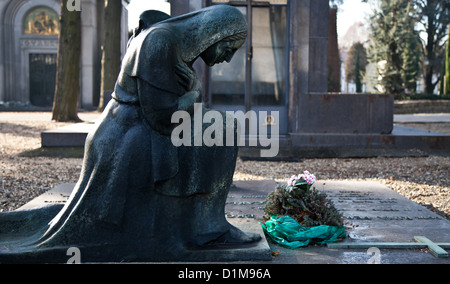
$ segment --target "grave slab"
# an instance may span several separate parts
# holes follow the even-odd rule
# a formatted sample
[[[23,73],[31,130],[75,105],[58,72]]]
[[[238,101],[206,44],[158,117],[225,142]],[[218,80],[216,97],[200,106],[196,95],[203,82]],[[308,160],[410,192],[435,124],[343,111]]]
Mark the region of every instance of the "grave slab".
[[[29,210],[38,208],[44,206],[53,205],[57,204],[64,205],[71,193],[75,185],[74,183],[63,183],[48,191],[32,200],[18,209],[19,210]]]
[[[413,237],[424,236],[436,244],[450,243],[450,221],[411,201],[377,182],[365,181],[342,181],[318,180],[314,185],[317,189],[325,192],[335,205],[343,214],[348,238],[339,244],[343,245],[356,244],[362,245],[375,242],[398,243],[408,243],[415,244]],[[312,246],[295,250],[283,248],[270,242],[263,241],[259,246],[252,248],[243,248],[237,253],[249,256],[249,251],[253,251],[253,256],[241,259],[245,263],[272,263],[276,264],[315,263],[368,263],[371,257],[368,253],[368,249],[332,249],[322,246]],[[275,189],[276,183],[271,179],[261,181],[235,181],[229,193],[225,208],[225,214],[230,223],[247,232],[257,232],[263,235],[259,222],[262,221],[264,202],[267,195]],[[409,249],[406,244],[404,249],[387,249],[380,246],[381,256],[381,263],[439,263],[450,264],[450,258],[437,258],[424,249]],[[49,204],[63,204],[70,194],[74,184],[62,184],[20,208],[21,209],[30,209]],[[281,252],[278,257],[270,257],[270,250]],[[217,251],[210,250],[211,258],[216,260]],[[226,257],[218,262],[228,262]]]
[[[414,236],[424,235],[436,242],[440,242],[445,243],[450,242],[450,221],[435,213],[412,201],[379,183],[368,181],[325,181],[316,183],[316,188],[324,191],[342,213],[349,229],[350,241],[357,241],[400,242],[412,242]]]
[[[434,243],[439,245],[444,244],[447,251],[450,240],[450,221],[388,188],[380,183],[369,181],[352,181],[318,180],[314,186],[319,190],[325,192],[339,210],[343,213],[348,237],[345,241],[336,244],[366,244],[370,242],[375,243],[408,243],[412,245],[403,245],[405,249],[392,249],[380,247],[380,263],[450,263],[449,258],[438,258],[432,255],[431,251],[426,250],[427,244],[417,246],[417,236],[425,236]],[[272,181],[235,181],[236,188],[230,190],[227,202],[226,210],[227,217],[243,220],[251,218],[257,222],[264,214],[262,210],[265,196],[274,190],[276,183]],[[271,263],[369,263],[371,259],[368,248],[360,249],[331,249],[324,247],[314,246],[293,250],[280,247],[269,242],[271,249],[280,252],[280,256],[273,259]],[[421,246],[423,249],[414,249]]]
[[[235,205],[233,201],[229,201],[226,206],[231,206],[229,213],[231,217],[228,219],[230,223],[245,232],[260,234],[262,238],[259,242],[252,244],[244,245],[231,249],[226,248],[222,249],[212,249],[192,251],[192,254],[202,254],[201,259],[218,262],[231,262],[238,261],[251,262],[256,261],[264,263],[272,259],[270,249],[260,224],[256,220],[256,216],[262,217],[262,214],[253,214],[254,207],[251,209],[247,208],[248,203],[236,202],[241,204]],[[51,205],[63,206],[69,197],[75,185],[74,183],[63,183],[38,197],[21,207],[17,210],[30,210]],[[254,190],[255,183],[238,183],[238,187],[233,187],[233,194],[239,195],[238,200],[245,199],[250,205],[256,198],[259,205],[265,198],[264,192],[274,188],[275,183],[270,180],[266,186],[262,186],[263,191],[256,196]],[[248,195],[243,197],[242,194]],[[257,188],[261,187],[258,184]]]

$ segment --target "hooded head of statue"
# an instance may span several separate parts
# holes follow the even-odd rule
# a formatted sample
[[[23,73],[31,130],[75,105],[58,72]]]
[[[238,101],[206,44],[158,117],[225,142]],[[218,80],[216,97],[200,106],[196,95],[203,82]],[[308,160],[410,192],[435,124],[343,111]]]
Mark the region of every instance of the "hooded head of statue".
[[[194,12],[177,17],[169,19],[158,24],[154,27],[163,27],[172,31],[178,42],[182,59],[186,62],[192,62],[200,56],[207,64],[211,66],[215,63],[219,63],[231,58],[230,50],[235,51],[244,44],[248,30],[246,19],[242,13],[237,8],[226,5],[215,5]],[[215,51],[228,54],[217,54],[217,58],[214,58]],[[224,52],[227,48],[229,52]]]
[[[131,42],[125,58],[125,72],[132,77],[139,77],[157,88],[175,93],[182,92],[174,88],[177,84],[173,81],[176,65],[182,63],[191,66],[200,56],[209,67],[224,61],[229,62],[237,50],[245,43],[248,27],[245,16],[236,8],[228,5],[214,5],[203,9],[180,16],[166,19],[156,23],[141,31]]]

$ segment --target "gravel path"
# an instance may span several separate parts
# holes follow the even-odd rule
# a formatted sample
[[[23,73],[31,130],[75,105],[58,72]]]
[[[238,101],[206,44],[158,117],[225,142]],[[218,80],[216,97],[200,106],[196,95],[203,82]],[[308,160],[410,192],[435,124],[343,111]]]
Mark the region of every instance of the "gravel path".
[[[320,180],[330,179],[343,180],[376,180],[412,200],[421,204],[450,219],[450,157],[442,157],[432,156],[426,157],[344,159],[306,159],[299,162],[259,162],[238,160],[235,175],[235,180],[264,179],[274,179],[279,182],[286,182],[290,176],[308,170],[319,178],[315,185],[320,189]],[[40,131],[47,129],[54,129],[68,124],[51,122],[51,114],[47,112],[0,112],[0,212],[14,210],[41,194],[61,183],[77,181],[81,170],[82,158],[19,157],[19,153],[40,148]],[[434,132],[439,129],[439,125],[443,126],[443,132],[449,132],[449,124],[430,125],[420,124],[423,129],[432,128]],[[98,117],[98,112],[84,112],[79,114],[81,119],[89,121]]]

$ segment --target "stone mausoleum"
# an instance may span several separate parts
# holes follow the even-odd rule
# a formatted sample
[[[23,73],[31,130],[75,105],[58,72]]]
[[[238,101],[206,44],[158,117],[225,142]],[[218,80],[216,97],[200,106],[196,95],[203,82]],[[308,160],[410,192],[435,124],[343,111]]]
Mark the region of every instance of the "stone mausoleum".
[[[280,148],[289,151],[280,155],[285,156],[295,155],[294,148],[326,148],[338,146],[348,148],[384,147],[389,139],[383,137],[393,131],[393,95],[380,95],[334,94],[328,93],[328,66],[329,0],[268,0],[264,1],[246,0],[233,1],[225,0],[170,0],[172,17],[211,5],[226,4],[236,6],[247,18],[249,33],[246,44],[235,55],[231,63],[208,68],[199,60],[196,67],[200,71],[203,81],[204,96],[203,101],[215,109],[235,111],[268,111],[267,118],[258,119],[258,124],[278,126],[280,135]],[[271,115],[273,111],[279,111],[278,121]],[[246,149],[245,155],[253,155],[252,149]]]
[[[54,93],[58,43],[59,26],[60,0],[0,0],[0,102],[18,102],[22,104],[28,104],[47,107],[52,105]],[[82,32],[82,46],[80,68],[81,80],[80,84],[79,107],[90,108],[98,104],[100,90],[101,50],[103,1],[89,0],[79,0],[81,4]],[[126,6],[128,1],[122,1],[124,5],[122,16],[122,49],[125,53],[128,32],[128,22]]]
[[[203,83],[203,102],[210,108],[233,111],[265,111],[268,115],[257,118],[257,124],[270,130],[279,129],[280,156],[365,156],[391,149],[443,149],[445,142],[439,135],[415,133],[393,126],[393,96],[388,94],[354,94],[328,93],[328,66],[329,0],[268,0],[264,1],[246,0],[170,0],[172,16],[177,16],[212,5],[227,4],[235,6],[246,16],[249,27],[247,42],[235,55],[230,64],[222,64],[209,68],[200,60],[196,61],[195,67]],[[57,39],[59,31],[59,0],[0,0],[0,101],[7,102],[13,101],[36,105],[49,106],[53,98],[56,67]],[[79,107],[92,108],[98,105],[100,91],[102,24],[103,7],[101,1],[81,0],[82,12],[82,60],[80,64],[81,86]],[[128,14],[126,8],[128,1],[122,0],[124,8],[122,15],[122,54],[125,54],[128,35]],[[242,148],[242,155],[258,156],[260,151],[254,147]]]

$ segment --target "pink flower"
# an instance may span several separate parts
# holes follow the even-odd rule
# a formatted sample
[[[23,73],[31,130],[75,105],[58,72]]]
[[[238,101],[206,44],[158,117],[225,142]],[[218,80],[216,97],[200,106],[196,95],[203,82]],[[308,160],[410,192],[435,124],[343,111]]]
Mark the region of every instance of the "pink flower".
[[[316,180],[316,177],[312,174],[308,172],[310,171],[304,171],[304,173],[300,175],[299,174],[299,178],[302,178],[304,180],[310,185],[314,184]]]
[[[302,179],[308,183],[310,185],[314,184],[316,180],[316,178],[314,174],[312,174],[308,171],[304,171],[303,174],[295,175],[291,176],[287,183],[290,186],[294,186],[297,180]]]
[[[293,186],[298,178],[298,177],[294,175],[292,176],[291,177],[288,182],[288,185]]]

